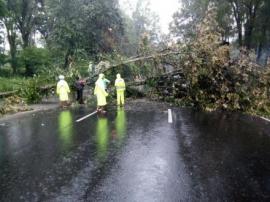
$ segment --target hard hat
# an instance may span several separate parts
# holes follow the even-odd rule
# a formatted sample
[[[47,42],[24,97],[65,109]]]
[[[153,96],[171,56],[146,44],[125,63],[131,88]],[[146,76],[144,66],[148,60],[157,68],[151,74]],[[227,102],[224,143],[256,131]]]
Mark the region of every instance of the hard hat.
[[[121,75],[119,73],[115,76],[117,76],[117,78],[121,78]]]
[[[65,77],[63,75],[59,75],[59,79],[62,80],[64,80]]]

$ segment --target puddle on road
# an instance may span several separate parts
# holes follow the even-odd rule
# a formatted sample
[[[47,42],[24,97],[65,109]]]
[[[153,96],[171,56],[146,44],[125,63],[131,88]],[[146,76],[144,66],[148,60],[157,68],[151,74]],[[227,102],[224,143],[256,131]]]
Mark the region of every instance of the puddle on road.
[[[69,110],[64,110],[66,111],[61,111],[58,118],[58,128],[61,144],[62,142],[62,147],[65,151],[69,150],[69,149],[72,144],[72,136],[74,135],[73,126],[73,122],[74,122],[72,114]]]
[[[108,119],[104,117],[99,117],[97,123],[96,135],[97,151],[97,155],[100,161],[105,161],[107,156],[108,142],[109,136]]]
[[[107,160],[108,153],[109,141],[111,141],[117,145],[119,148],[123,142],[124,138],[126,135],[126,126],[127,122],[126,117],[126,113],[124,109],[122,108],[117,108],[116,113],[116,117],[114,121],[108,120],[109,119],[105,116],[98,116],[96,127],[96,136],[97,154],[99,161],[103,161]]]

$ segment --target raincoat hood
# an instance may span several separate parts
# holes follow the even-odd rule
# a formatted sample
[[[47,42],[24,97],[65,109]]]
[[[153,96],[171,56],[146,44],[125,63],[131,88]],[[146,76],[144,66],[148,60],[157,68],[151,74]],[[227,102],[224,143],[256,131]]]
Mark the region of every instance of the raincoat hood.
[[[121,75],[119,74],[117,74],[117,79],[121,79]]]
[[[104,74],[99,74],[99,79],[103,79],[104,78]]]

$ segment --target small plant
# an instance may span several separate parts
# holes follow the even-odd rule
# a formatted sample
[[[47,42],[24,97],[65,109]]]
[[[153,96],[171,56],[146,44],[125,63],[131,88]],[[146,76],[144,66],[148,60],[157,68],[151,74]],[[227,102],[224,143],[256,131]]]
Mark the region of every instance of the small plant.
[[[27,103],[37,103],[41,101],[42,99],[42,95],[40,87],[40,80],[38,76],[34,76],[34,77],[26,82],[24,86],[23,85],[19,91],[19,95],[24,98],[25,98]]]

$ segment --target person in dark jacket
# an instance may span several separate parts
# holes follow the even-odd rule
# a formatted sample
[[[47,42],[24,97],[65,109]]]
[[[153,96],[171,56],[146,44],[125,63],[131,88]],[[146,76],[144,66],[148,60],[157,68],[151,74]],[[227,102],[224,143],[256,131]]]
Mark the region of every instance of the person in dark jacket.
[[[83,80],[82,81],[78,75],[76,78],[75,85],[75,86],[77,93],[77,99],[76,99],[79,103],[80,104],[84,104],[83,97],[83,91],[85,83]]]

